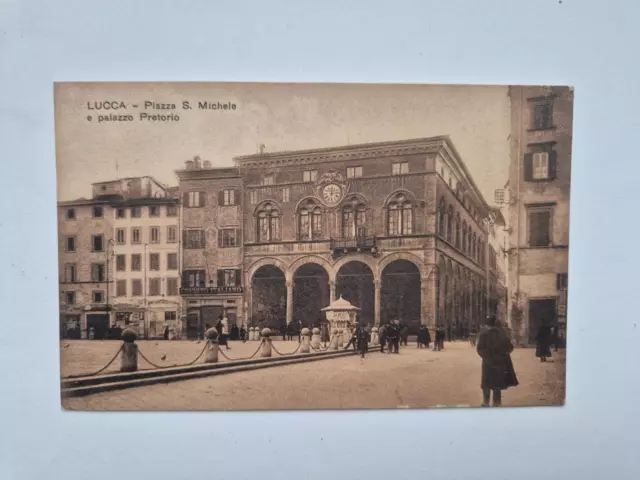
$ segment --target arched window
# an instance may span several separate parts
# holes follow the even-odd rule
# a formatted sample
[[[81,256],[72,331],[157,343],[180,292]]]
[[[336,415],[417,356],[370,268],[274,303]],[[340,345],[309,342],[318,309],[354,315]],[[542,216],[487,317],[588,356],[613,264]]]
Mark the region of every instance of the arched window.
[[[466,253],[467,251],[467,245],[468,241],[467,234],[467,228],[466,221],[463,221],[462,228],[462,241],[461,245],[462,247],[462,251]]]
[[[460,248],[461,240],[461,226],[459,213],[456,214],[455,227],[455,232],[456,230],[455,237],[455,247],[459,249]]]
[[[477,234],[473,233],[471,235],[471,241],[469,251],[469,256],[472,256],[470,257],[475,258],[476,250],[476,235]]]
[[[310,240],[324,237],[323,228],[323,213],[321,208],[317,203],[312,200],[307,200],[300,205],[297,213],[298,219],[298,240]]]
[[[441,199],[438,207],[437,214],[437,234],[442,237],[445,231],[445,204],[444,199]]]
[[[409,235],[413,233],[413,205],[410,200],[408,200],[404,194],[400,193],[391,198],[387,204],[387,235],[394,236]]]
[[[280,212],[277,206],[270,202],[261,205],[256,213],[257,219],[257,235],[259,243],[268,243],[274,241],[280,240]]]
[[[453,211],[453,207],[450,205],[448,209],[447,220],[447,224],[446,237],[447,241],[451,243],[452,239],[453,225],[454,220]]]
[[[359,201],[358,197],[354,197],[342,207],[342,234],[344,238],[356,238],[356,236],[367,236],[366,227],[366,205]]]

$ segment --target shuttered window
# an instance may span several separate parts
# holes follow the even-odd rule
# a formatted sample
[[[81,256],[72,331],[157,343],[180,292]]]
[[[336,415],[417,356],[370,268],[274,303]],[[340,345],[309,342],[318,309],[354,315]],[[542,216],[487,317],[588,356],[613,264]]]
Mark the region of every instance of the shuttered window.
[[[535,207],[529,209],[528,216],[528,224],[529,246],[534,247],[549,247],[552,243],[551,227],[552,215],[552,208],[543,208]]]

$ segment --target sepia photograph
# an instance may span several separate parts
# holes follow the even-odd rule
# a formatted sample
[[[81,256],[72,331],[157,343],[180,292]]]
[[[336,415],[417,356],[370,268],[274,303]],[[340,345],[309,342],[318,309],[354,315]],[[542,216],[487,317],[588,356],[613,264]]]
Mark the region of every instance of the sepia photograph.
[[[54,84],[57,190],[59,300],[59,341],[62,408],[83,411],[211,411],[562,406],[565,402],[567,337],[570,327],[567,304],[571,159],[574,92],[570,86],[260,83],[56,83]]]

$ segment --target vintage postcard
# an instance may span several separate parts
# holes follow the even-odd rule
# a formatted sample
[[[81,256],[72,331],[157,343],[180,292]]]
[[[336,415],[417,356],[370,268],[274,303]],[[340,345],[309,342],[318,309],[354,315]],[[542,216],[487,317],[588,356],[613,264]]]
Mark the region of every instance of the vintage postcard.
[[[573,88],[561,86],[497,86],[225,83],[58,83],[54,85],[58,200],[61,390],[63,407],[72,410],[291,410],[564,405],[565,392],[569,225]]]

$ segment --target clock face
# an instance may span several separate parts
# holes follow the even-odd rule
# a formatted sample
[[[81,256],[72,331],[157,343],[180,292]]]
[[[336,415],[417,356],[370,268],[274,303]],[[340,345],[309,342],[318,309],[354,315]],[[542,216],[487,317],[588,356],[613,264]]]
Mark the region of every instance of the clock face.
[[[329,204],[335,204],[339,201],[341,194],[341,190],[339,186],[335,184],[328,184],[323,188],[322,192],[324,200]]]

